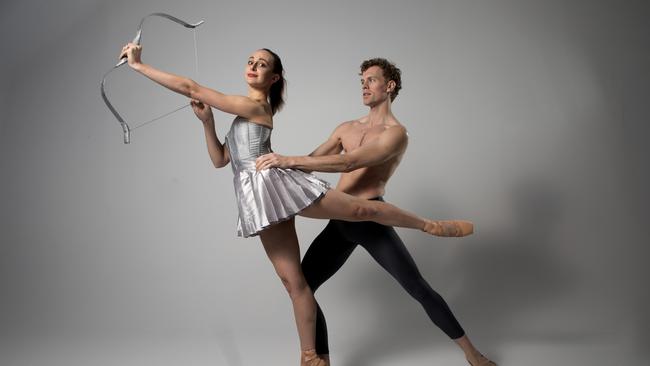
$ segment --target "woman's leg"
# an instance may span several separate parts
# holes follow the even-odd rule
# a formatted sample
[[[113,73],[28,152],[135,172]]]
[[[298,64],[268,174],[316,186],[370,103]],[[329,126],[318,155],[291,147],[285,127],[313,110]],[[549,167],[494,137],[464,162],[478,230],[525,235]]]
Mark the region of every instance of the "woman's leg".
[[[300,252],[293,219],[291,219],[274,225],[261,232],[260,237],[266,252],[283,284],[286,288],[292,302],[296,324],[300,341],[300,345],[303,356],[302,364],[306,365],[306,353],[315,355],[315,332],[316,304],[313,294],[306,281],[302,272],[300,262]],[[314,361],[314,365],[319,364]]]
[[[312,218],[323,219],[337,219],[347,221],[373,221],[384,225],[418,229],[433,235],[444,236],[464,236],[473,233],[473,226],[471,222],[465,221],[435,221],[423,218],[385,202],[364,199],[355,197],[342,192],[331,189],[318,201],[301,211],[299,215]]]
[[[320,286],[338,271],[354,251],[356,244],[343,238],[339,230],[339,225],[342,221],[330,221],[323,231],[317,236],[309,247],[302,259],[302,269],[307,282],[314,294]],[[318,354],[327,360],[329,353],[328,337],[326,320],[323,312],[317,304],[315,347]]]

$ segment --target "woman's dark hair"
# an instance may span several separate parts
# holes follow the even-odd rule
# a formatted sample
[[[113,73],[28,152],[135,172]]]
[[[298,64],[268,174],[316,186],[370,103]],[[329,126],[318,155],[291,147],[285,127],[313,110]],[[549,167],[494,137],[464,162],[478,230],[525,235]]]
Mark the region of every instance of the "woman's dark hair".
[[[261,49],[265,51],[272,55],[274,59],[273,62],[273,68],[272,72],[279,75],[279,79],[271,85],[269,96],[272,113],[274,114],[282,108],[285,102],[284,99],[284,94],[286,81],[284,75],[284,71],[281,59],[277,54],[270,50],[266,48]]]

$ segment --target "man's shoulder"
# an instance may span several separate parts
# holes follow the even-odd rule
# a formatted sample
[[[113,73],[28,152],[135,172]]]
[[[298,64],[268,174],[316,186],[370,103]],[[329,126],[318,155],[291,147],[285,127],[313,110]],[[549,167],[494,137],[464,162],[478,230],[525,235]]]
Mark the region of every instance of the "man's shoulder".
[[[408,135],[408,131],[404,125],[396,119],[393,119],[390,124],[386,126],[385,132],[387,133],[399,135],[403,135],[405,137],[409,136]]]
[[[339,123],[339,127],[352,127],[361,123],[362,119],[363,118],[356,118],[358,119],[353,119],[345,121],[340,124]]]
[[[391,145],[396,147],[405,148],[408,143],[408,132],[404,126],[400,124],[388,126],[382,133],[383,140]]]
[[[359,125],[360,121],[359,119],[352,119],[354,120],[349,120],[341,123],[337,126],[335,130],[340,133],[343,133],[348,132],[352,130]]]

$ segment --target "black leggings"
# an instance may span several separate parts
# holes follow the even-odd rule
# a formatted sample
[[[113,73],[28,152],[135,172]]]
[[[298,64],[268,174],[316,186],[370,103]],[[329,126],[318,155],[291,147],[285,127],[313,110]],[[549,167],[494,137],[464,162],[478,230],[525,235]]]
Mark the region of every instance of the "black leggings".
[[[413,259],[393,228],[372,222],[348,222],[337,220],[331,220],[328,224],[312,243],[306,253],[302,261],[302,268],[307,281],[313,292],[339,270],[353,252],[357,245],[364,247],[377,262],[396,279],[405,290],[422,305],[431,320],[453,340],[464,336],[464,331],[442,297],[430,287],[421,275]],[[326,321],[319,305],[317,309],[316,334],[316,350],[318,354],[329,354]],[[384,200],[380,196],[374,200]]]

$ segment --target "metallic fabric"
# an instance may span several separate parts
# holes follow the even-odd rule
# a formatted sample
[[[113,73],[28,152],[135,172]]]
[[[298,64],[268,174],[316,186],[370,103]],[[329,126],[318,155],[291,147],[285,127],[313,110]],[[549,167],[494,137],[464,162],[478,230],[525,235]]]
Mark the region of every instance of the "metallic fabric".
[[[225,142],[229,150],[231,164],[234,175],[233,180],[239,213],[237,228],[238,236],[248,237],[256,235],[265,228],[275,223],[289,219],[324,195],[330,188],[330,184],[313,175],[299,170],[274,168],[256,171],[255,166],[256,158],[267,153],[272,152],[270,138],[272,130],[268,127],[250,122],[238,116],[233,122],[229,131],[225,138]]]

